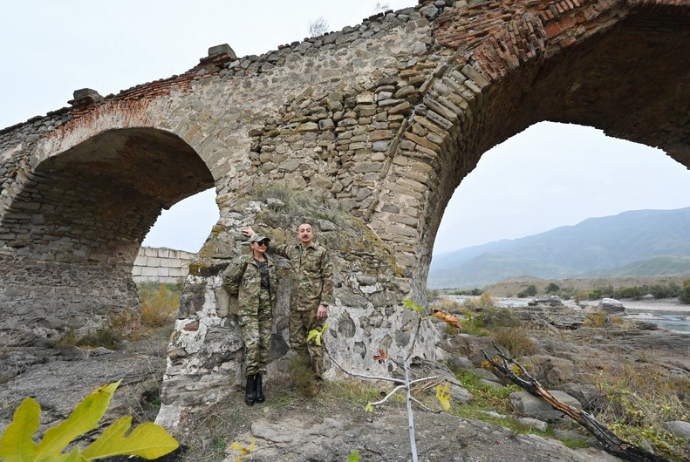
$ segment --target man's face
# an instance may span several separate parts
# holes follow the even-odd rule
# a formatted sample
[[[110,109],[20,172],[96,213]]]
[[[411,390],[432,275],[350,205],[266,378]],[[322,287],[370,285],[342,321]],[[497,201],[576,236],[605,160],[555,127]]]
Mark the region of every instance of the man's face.
[[[298,238],[302,244],[308,245],[312,243],[313,239],[313,231],[311,225],[307,224],[301,224],[298,229]]]

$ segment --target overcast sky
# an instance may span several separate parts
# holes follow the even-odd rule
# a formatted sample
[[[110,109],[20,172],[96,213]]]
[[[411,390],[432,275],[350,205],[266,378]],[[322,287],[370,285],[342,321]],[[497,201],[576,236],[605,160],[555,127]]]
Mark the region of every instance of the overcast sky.
[[[258,55],[307,36],[310,22],[322,16],[334,31],[358,23],[375,12],[377,3],[387,3],[393,10],[414,5],[416,0],[358,0],[336,1],[312,0],[265,0],[258,2],[219,0],[180,1],[176,0],[120,0],[111,2],[88,0],[30,0],[4,3],[0,15],[0,129],[65,106],[75,89],[92,88],[104,96],[137,85],[187,71],[199,62],[211,46],[228,43],[239,56]],[[438,233],[434,254],[507,238],[512,239],[546,231],[559,226],[575,224],[587,218],[605,216],[638,209],[672,209],[690,206],[690,172],[659,150],[609,138],[591,128],[541,122],[486,153],[475,170],[460,185],[446,211]],[[213,190],[183,201],[163,214],[143,244],[197,252],[218,218]]]

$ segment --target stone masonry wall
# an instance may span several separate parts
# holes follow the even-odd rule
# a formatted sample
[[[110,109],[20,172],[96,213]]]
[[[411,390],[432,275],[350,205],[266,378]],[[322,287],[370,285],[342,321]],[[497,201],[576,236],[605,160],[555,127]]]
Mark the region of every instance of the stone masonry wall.
[[[153,282],[166,283],[176,283],[184,280],[189,273],[189,264],[197,258],[197,254],[184,251],[165,248],[141,247],[134,262],[132,270],[132,275],[134,282],[139,283]]]

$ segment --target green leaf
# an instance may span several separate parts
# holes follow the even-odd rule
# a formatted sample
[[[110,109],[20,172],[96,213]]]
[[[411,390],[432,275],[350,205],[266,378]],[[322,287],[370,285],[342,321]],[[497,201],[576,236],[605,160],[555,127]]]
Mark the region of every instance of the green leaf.
[[[423,307],[409,299],[406,299],[402,301],[403,305],[403,306],[414,311],[418,313],[420,313],[423,311]]]
[[[54,461],[69,443],[78,436],[82,435],[96,428],[100,420],[105,413],[115,390],[121,381],[101,387],[88,396],[74,409],[69,418],[58,425],[47,430],[37,449],[37,461]]]
[[[37,455],[37,446],[33,441],[33,437],[39,427],[40,421],[40,406],[33,398],[26,398],[17,409],[14,414],[14,418],[11,424],[8,426],[0,439],[0,458],[6,462],[22,462],[35,460]]]
[[[365,408],[365,410],[369,412],[373,412],[374,410],[374,408],[371,402],[368,402],[368,403]]]
[[[348,458],[348,462],[359,462],[359,457],[358,450],[355,450]]]
[[[124,436],[131,426],[132,416],[126,416],[119,419],[106,429],[101,436],[83,451],[83,456],[89,460],[120,455],[131,455],[149,459],[156,459],[175,450],[180,445],[164,428],[149,422],[138,425],[129,435]]]

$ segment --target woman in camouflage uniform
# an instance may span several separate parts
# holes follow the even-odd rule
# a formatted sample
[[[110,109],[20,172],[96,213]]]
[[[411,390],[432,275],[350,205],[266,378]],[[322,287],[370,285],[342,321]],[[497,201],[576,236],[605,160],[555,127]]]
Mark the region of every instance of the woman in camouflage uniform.
[[[253,235],[249,242],[253,254],[240,256],[232,262],[224,278],[224,285],[230,294],[238,294],[239,317],[245,349],[245,373],[246,379],[245,400],[246,404],[252,406],[255,402],[262,403],[265,399],[262,388],[262,374],[266,375],[266,367],[268,359],[268,352],[273,320],[273,308],[276,298],[277,281],[275,267],[272,259],[265,253],[270,239],[260,235]]]

